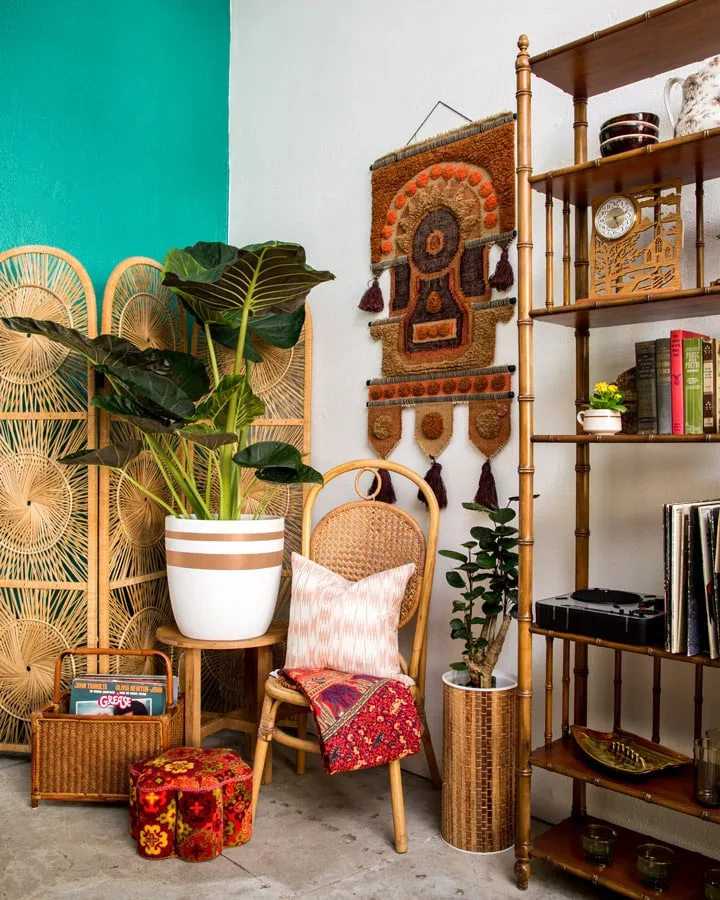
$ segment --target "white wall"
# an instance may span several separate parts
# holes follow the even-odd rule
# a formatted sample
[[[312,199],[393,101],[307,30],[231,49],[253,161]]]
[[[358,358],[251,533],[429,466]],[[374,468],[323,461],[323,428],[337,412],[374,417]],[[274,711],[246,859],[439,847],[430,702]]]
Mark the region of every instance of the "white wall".
[[[370,162],[405,143],[438,98],[475,119],[514,107],[516,41],[521,31],[528,34],[535,53],[643,12],[648,0],[600,0],[593,4],[559,0],[546,4],[522,0],[506,5],[450,0],[439,6],[414,0],[307,0],[303,4],[290,0],[233,0],[230,117],[230,240],[237,245],[274,238],[302,242],[312,266],[333,270],[338,280],[315,290],[310,301],[314,321],[313,464],[323,470],[344,460],[372,454],[366,439],[365,379],[380,376],[380,347],[369,338],[366,315],[355,308],[369,278]],[[717,447],[614,446],[593,448],[591,585],[662,591],[660,506],[664,502],[717,496]],[[572,589],[574,450],[540,445],[536,450],[536,598]],[[542,325],[536,326],[536,431],[573,431],[574,366],[572,330]],[[459,506],[475,494],[482,458],[466,439],[466,409],[455,412],[455,438],[441,457],[450,503],[442,518],[441,547],[457,547],[476,520]],[[679,843],[717,849],[720,828],[589,788],[590,809]],[[534,79],[534,170],[540,172],[572,163],[571,102],[566,95]],[[441,674],[458,655],[447,629],[452,592],[444,582],[445,562],[440,559],[431,613],[428,667],[428,711],[436,750],[442,749]],[[660,737],[670,745],[691,752],[693,671],[689,665],[665,664],[663,694],[666,727]],[[669,325],[611,329],[593,333],[591,378],[606,380],[633,363],[634,341],[667,334]],[[661,110],[662,77],[590,101],[590,156],[598,156],[597,131],[602,120],[623,110]],[[649,733],[651,663],[634,656],[625,662],[624,726]],[[608,651],[591,650],[590,723],[598,727],[611,726],[612,658]],[[569,780],[535,770],[533,812],[555,821],[569,813]],[[513,441],[493,462],[501,499],[517,491],[517,418]],[[720,258],[712,237],[720,231],[719,191],[711,184],[706,194],[709,280],[720,275]],[[405,437],[391,457],[424,473],[428,464],[413,440],[413,412],[405,411]],[[542,741],[543,644],[535,640],[535,745]],[[498,327],[497,363],[517,361],[515,323]],[[718,672],[706,673],[706,724],[720,724]],[[461,122],[448,114],[432,117],[421,138],[454,127]],[[536,307],[545,301],[540,277],[544,249],[536,242]],[[516,671],[514,635],[500,661],[503,668]],[[695,319],[688,326],[720,335],[720,323]],[[543,233],[543,200],[535,197],[536,240]],[[694,247],[693,215],[687,216],[686,247]],[[685,283],[692,284],[689,255]],[[663,115],[663,138],[671,136]]]

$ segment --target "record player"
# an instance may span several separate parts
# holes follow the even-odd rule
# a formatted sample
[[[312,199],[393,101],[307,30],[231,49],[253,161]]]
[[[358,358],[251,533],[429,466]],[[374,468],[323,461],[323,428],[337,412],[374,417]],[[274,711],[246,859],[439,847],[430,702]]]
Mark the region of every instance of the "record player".
[[[656,595],[595,588],[535,601],[535,622],[539,627],[554,631],[578,634],[621,643],[636,645],[663,645],[665,638],[665,615],[663,598]]]

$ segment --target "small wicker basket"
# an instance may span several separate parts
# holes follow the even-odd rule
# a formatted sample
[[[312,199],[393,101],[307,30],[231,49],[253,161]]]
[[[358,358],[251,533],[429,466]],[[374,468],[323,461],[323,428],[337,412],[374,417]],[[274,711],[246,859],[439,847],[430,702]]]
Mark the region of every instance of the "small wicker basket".
[[[107,802],[129,798],[129,770],[132,763],[149,757],[170,747],[182,746],[184,736],[184,698],[180,697],[178,704],[172,704],[172,672],[169,658],[159,651],[147,649],[74,648],[62,652],[56,661],[53,701],[32,714],[31,805],[36,808],[40,799]],[[158,716],[96,716],[69,714],[69,693],[61,691],[61,671],[64,658],[71,655],[124,656],[158,657],[162,659],[167,677],[167,697],[166,712]]]

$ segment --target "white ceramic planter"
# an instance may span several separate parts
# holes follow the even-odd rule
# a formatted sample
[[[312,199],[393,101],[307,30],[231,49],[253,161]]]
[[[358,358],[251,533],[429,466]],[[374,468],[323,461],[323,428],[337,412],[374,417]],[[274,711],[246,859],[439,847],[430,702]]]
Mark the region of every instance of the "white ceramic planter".
[[[514,843],[515,765],[517,741],[517,680],[512,676],[495,670],[492,688],[471,688],[467,672],[453,671],[443,674],[444,753],[441,834],[444,841],[457,849],[475,853],[495,853],[504,851]]]
[[[619,433],[622,427],[621,413],[616,410],[588,408],[577,413],[577,420],[585,432],[590,434],[607,435]]]
[[[230,521],[188,519],[166,516],[166,556],[169,593],[173,612],[179,630],[187,637],[203,640],[238,640],[254,638],[265,633],[272,619],[278,596],[282,566],[284,542],[284,520],[281,516],[256,519],[246,516]]]

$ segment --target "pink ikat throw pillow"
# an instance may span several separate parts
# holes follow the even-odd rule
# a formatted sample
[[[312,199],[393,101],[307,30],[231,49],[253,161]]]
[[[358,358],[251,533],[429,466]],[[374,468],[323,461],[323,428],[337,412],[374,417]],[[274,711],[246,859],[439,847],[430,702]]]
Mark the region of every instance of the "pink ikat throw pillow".
[[[414,682],[400,670],[397,627],[407,584],[416,567],[412,563],[371,575],[357,582],[349,581],[321,565],[297,553],[292,553],[292,588],[285,668],[328,668],[347,673],[371,675],[399,680],[407,684]]]

